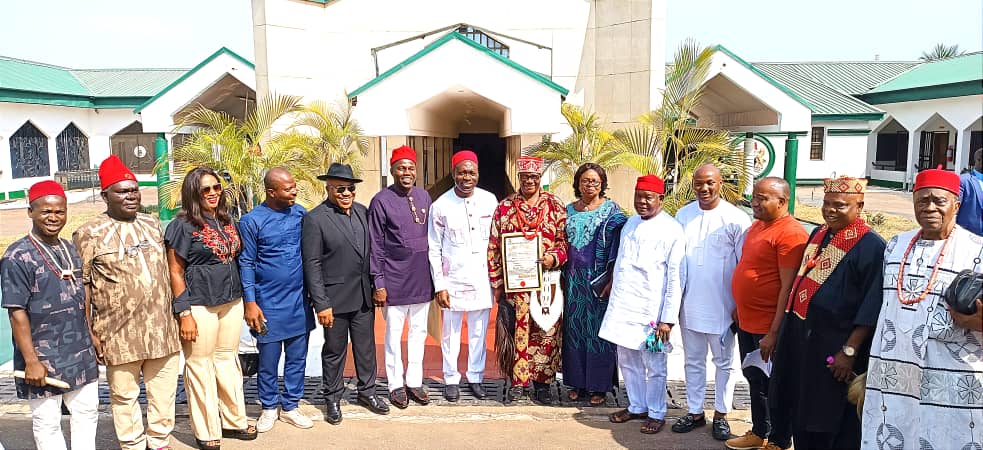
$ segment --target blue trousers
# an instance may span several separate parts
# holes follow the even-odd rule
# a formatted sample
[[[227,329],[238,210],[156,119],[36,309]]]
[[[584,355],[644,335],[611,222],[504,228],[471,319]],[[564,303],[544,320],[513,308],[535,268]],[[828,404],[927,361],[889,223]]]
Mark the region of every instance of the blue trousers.
[[[263,409],[275,409],[279,404],[284,412],[297,408],[299,400],[303,397],[309,333],[303,334],[280,341],[257,344],[259,355],[259,364],[257,377],[258,395]],[[278,384],[278,367],[282,353],[284,357],[284,385],[285,391],[281,395]]]

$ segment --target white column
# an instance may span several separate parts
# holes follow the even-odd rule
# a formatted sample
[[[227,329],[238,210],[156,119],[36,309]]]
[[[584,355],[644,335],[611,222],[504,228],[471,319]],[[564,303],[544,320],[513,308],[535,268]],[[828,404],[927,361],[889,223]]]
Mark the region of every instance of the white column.
[[[917,160],[917,153],[919,149],[919,144],[921,136],[921,129],[917,129],[909,133],[908,146],[908,162],[905,170],[906,174],[905,179],[905,189],[908,190],[914,182],[915,175],[918,173],[914,166]]]
[[[971,143],[971,133],[969,129],[959,129],[957,131],[954,163],[955,170],[957,173],[971,164],[970,160],[972,151],[969,147]]]

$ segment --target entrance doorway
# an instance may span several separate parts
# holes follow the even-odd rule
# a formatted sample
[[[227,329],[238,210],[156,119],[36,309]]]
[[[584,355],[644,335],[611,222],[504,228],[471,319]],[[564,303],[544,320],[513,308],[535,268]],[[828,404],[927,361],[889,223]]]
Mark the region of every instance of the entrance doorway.
[[[494,194],[499,201],[506,197],[511,191],[507,178],[506,165],[506,140],[494,133],[477,133],[471,134],[461,133],[458,138],[454,140],[453,147],[454,152],[464,149],[472,150],[478,157],[480,170],[478,186]]]
[[[945,168],[947,163],[947,152],[949,144],[949,134],[946,130],[939,132],[922,132],[921,137],[918,168],[920,170],[931,169],[941,165]]]

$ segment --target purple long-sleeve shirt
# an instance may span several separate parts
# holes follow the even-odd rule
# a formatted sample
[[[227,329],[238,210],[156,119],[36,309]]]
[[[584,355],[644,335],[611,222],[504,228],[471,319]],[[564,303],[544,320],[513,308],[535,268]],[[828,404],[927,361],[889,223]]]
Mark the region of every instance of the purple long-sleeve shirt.
[[[387,304],[397,306],[424,303],[433,299],[433,289],[428,256],[427,222],[430,213],[431,201],[429,194],[423,189],[413,187],[408,195],[400,192],[396,186],[391,186],[375,195],[368,209],[368,225],[371,242],[370,249],[370,270],[375,289],[385,288],[387,292]],[[415,215],[410,205],[416,208]]]

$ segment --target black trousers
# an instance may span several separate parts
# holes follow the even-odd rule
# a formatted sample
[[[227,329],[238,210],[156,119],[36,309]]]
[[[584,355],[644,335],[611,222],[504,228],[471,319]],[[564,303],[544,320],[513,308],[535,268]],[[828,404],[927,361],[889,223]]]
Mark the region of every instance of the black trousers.
[[[363,305],[360,311],[335,314],[332,328],[323,327],[325,343],[322,348],[322,393],[327,401],[339,402],[344,393],[344,381],[343,377],[350,334],[357,379],[357,387],[359,394],[372,395],[375,391],[377,367],[374,331],[375,309]]]
[[[771,411],[768,405],[769,377],[762,371],[756,367],[749,367],[741,370],[748,381],[751,407],[752,424],[752,433],[761,438],[766,438],[772,443],[784,449],[790,447],[792,438],[790,424],[791,418],[787,411]],[[759,341],[765,336],[761,334],[753,334],[740,329],[737,334],[739,350],[742,362],[748,354],[759,348]]]

